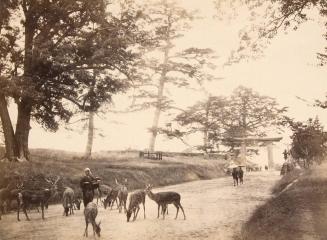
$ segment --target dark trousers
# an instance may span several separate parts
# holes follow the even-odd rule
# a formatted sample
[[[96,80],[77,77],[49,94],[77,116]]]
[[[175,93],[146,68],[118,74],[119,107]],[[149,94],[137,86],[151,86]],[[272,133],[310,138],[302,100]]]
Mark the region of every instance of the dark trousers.
[[[83,201],[84,207],[86,207],[88,203],[92,202],[94,197],[94,191],[92,190],[87,190],[83,192]]]

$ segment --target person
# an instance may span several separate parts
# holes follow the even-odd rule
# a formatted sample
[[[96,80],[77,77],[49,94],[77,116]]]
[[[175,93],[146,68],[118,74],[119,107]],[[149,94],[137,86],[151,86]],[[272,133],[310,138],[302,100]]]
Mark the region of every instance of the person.
[[[100,178],[96,177],[93,176],[90,169],[89,168],[85,168],[84,171],[85,175],[81,178],[80,182],[80,186],[82,190],[83,200],[84,207],[86,207],[88,203],[93,201],[94,195],[94,190],[98,188],[99,186]]]
[[[289,154],[287,150],[285,149],[283,153],[284,157],[285,162],[286,161],[288,157]]]

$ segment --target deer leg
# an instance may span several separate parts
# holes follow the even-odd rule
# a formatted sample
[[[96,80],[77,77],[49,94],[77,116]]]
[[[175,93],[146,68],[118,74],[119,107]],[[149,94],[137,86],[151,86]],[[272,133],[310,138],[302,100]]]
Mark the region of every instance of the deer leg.
[[[23,207],[23,211],[26,217],[27,221],[31,221],[30,220],[27,214],[26,207],[27,207],[24,203],[22,209]]]
[[[163,219],[165,219],[165,214],[167,205],[162,205],[162,209]]]
[[[20,221],[19,216],[20,206],[20,202],[18,199],[17,204],[18,202],[17,207],[17,221]]]
[[[88,223],[86,220],[86,227],[84,232],[84,236],[87,237],[88,237]]]
[[[176,220],[178,215],[179,209],[179,204],[175,202],[173,203],[174,205],[177,209],[176,215],[175,218]]]
[[[137,217],[138,213],[140,209],[140,207],[138,206],[136,211],[136,215],[135,215],[133,220],[135,221]]]
[[[119,209],[119,204],[117,198],[114,200],[116,201],[117,209]]]
[[[144,214],[144,220],[146,218],[145,209],[145,202],[143,202],[143,206]]]
[[[157,218],[159,218],[160,205],[159,203],[158,205],[158,213]]]
[[[179,202],[179,207],[180,207],[184,216],[184,220],[186,220],[186,217],[182,206]]]
[[[92,222],[93,234],[94,238],[95,236],[95,224],[96,223]]]
[[[42,216],[43,221],[44,219],[44,204],[45,203],[41,202],[41,206]]]

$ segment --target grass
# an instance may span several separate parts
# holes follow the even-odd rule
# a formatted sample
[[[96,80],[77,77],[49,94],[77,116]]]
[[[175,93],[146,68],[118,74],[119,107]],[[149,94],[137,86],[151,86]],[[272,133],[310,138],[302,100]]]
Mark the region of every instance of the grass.
[[[246,240],[254,239],[263,240],[268,240],[277,239],[281,240],[292,239],[327,239],[326,218],[327,220],[327,163],[309,170],[303,171],[298,170],[294,171],[282,178],[278,184],[273,189],[275,196],[257,209],[249,220],[245,223],[239,236],[235,236],[235,239]],[[286,186],[296,179],[298,179],[292,186],[283,191]]]
[[[127,177],[128,183],[128,189],[131,190],[144,188],[146,184],[152,183],[155,186],[161,186],[174,184],[201,179],[210,179],[222,176],[224,175],[223,168],[224,160],[206,160],[198,156],[164,156],[164,160],[152,160],[139,158],[137,152],[105,152],[95,153],[93,159],[89,160],[83,160],[82,154],[55,150],[39,149],[35,149],[31,151],[31,161],[22,163],[0,163],[0,187],[4,187],[8,182],[9,177],[15,174],[21,176],[22,179],[29,179],[28,183],[34,187],[39,187],[44,177],[53,178],[60,176],[59,188],[61,189],[65,186],[70,186],[80,195],[79,181],[83,173],[84,168],[89,167],[95,176],[101,177],[102,183],[114,186],[116,177],[120,182]]]

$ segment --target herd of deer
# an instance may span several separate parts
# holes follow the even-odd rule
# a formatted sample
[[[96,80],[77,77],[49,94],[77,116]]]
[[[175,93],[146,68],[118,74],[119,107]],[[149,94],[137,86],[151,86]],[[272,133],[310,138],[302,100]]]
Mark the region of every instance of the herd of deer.
[[[182,209],[185,221],[186,217],[181,202],[181,197],[179,193],[175,192],[164,192],[152,193],[152,185],[148,185],[142,190],[138,190],[130,194],[129,199],[129,204],[128,208],[126,207],[127,199],[129,194],[126,185],[119,183],[116,179],[116,185],[114,188],[104,184],[99,185],[99,188],[95,192],[97,195],[97,203],[90,202],[84,209],[84,214],[86,225],[84,236],[88,236],[87,232],[88,224],[92,224],[93,229],[93,233],[99,236],[101,231],[100,224],[95,221],[98,211],[99,198],[105,209],[110,206],[112,210],[115,201],[120,214],[124,208],[128,223],[133,215],[133,221],[136,220],[141,204],[143,205],[144,218],[146,218],[145,211],[145,201],[146,195],[151,199],[157,203],[158,209],[158,213],[157,218],[159,218],[161,212],[164,220],[166,212],[168,215],[168,204],[173,204],[177,210],[175,219],[178,217],[179,209]],[[17,220],[20,221],[19,214],[21,208],[29,222],[29,219],[27,212],[31,205],[41,207],[42,215],[42,219],[44,219],[44,210],[47,206],[50,198],[58,194],[57,182],[61,179],[59,177],[54,181],[45,178],[45,180],[50,187],[40,190],[26,190],[22,184],[14,187],[10,184],[5,188],[0,189],[0,207],[6,206],[10,206],[11,201],[16,200],[17,202]],[[63,192],[62,200],[64,211],[63,215],[74,214],[74,209],[80,209],[81,200],[76,197],[73,189],[67,186]],[[106,196],[104,200],[101,199],[102,195]],[[0,211],[0,221],[1,219],[1,209]]]

